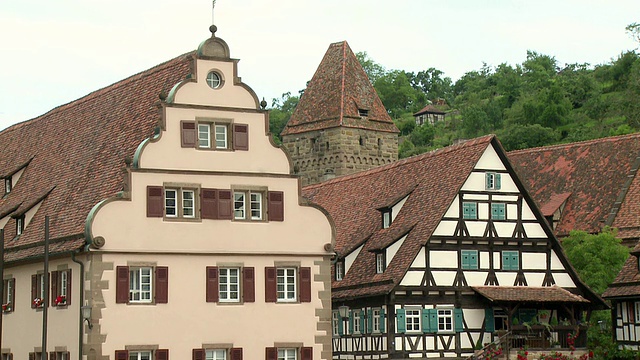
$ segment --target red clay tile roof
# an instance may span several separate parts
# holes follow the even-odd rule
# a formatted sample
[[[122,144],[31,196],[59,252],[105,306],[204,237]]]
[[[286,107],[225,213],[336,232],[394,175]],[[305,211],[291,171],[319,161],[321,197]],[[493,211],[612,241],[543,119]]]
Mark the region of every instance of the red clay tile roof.
[[[548,287],[536,287],[514,286],[480,286],[472,287],[472,289],[484,297],[491,301],[498,302],[550,302],[573,303],[579,302],[588,303],[589,301],[581,296],[574,294],[567,290],[555,285]]]
[[[15,220],[10,220],[4,228],[6,249],[5,260],[10,261],[20,261],[42,254],[42,242],[44,238],[44,219],[46,215],[50,216],[50,237],[54,243],[51,248],[52,252],[61,252],[81,248],[84,243],[83,234],[87,214],[96,203],[115,194],[122,189],[124,161],[126,157],[132,158],[137,145],[151,135],[160,118],[156,104],[161,91],[167,91],[190,72],[190,54],[185,54],[69,103],[58,107],[39,117],[14,125],[0,132],[0,174],[6,176],[15,172],[26,164],[24,171],[11,192],[0,200],[0,214],[18,215],[35,205],[42,199],[42,205],[20,236],[15,239]]]
[[[544,216],[551,216],[558,210],[571,194],[572,193],[563,193],[561,194],[556,194],[551,197],[547,203],[543,204],[540,209]]]
[[[303,188],[303,195],[327,210],[334,220],[336,228],[336,243],[335,250],[339,256],[344,256],[366,241],[363,249],[342,281],[333,281],[333,299],[342,299],[388,293],[400,281],[419,250],[428,240],[457,193],[484,151],[492,141],[498,144],[494,136],[486,136],[453,146],[399,161],[367,171],[339,178]],[[405,234],[409,235],[383,274],[375,274],[375,250],[389,245]],[[406,194],[410,195],[389,229],[381,229],[381,216],[378,209]]]
[[[632,238],[640,236],[640,181],[635,179],[640,153],[640,134],[624,135],[582,142],[515,151],[508,153],[508,157],[531,195],[543,209],[550,207],[564,194],[571,193],[567,200],[564,211],[555,232],[560,236],[566,236],[574,229],[595,233],[600,231],[605,224],[620,228],[618,236],[622,238]],[[615,217],[610,217],[610,213],[620,207]],[[615,202],[622,201],[621,205]]]
[[[631,254],[613,282],[602,295],[605,298],[634,297],[640,296],[640,274],[638,270],[638,257]],[[639,249],[637,245],[635,249]]]
[[[398,133],[399,131],[391,119],[361,65],[347,43],[345,41],[331,44],[300,100],[290,119],[281,134],[286,135],[331,128],[340,126]],[[368,116],[362,118],[359,114],[359,109],[368,110]]]
[[[417,116],[423,114],[428,113],[445,114],[445,112],[437,108],[433,105],[431,104],[429,104],[427,105],[419,111],[414,114],[413,115],[413,116]]]

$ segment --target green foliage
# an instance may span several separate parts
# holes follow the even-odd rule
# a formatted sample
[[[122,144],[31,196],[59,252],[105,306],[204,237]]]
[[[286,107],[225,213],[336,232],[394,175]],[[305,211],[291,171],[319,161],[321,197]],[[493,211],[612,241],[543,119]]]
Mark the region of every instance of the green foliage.
[[[616,238],[617,232],[615,229],[605,228],[601,233],[593,235],[582,231],[571,231],[569,237],[563,239],[562,245],[566,253],[569,260],[576,270],[581,279],[592,289],[598,294],[602,294],[606,289],[608,284],[612,283],[618,273],[621,269],[629,254],[629,249],[621,244],[621,240]]]
[[[356,57],[360,63],[368,77],[371,83],[374,84],[380,78],[386,74],[386,69],[381,65],[372,60],[368,55],[367,52],[357,52]]]
[[[270,109],[269,120],[269,130],[276,144],[281,144],[282,140],[280,134],[289,120],[299,101],[299,97],[291,95],[290,91],[282,95],[281,99],[272,99],[272,108]]]

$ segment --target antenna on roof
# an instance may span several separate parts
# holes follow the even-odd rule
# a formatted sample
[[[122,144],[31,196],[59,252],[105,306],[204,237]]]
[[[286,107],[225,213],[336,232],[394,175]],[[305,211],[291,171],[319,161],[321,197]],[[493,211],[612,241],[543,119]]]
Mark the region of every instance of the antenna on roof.
[[[215,36],[215,31],[216,33],[217,28],[214,24],[214,13],[216,0],[212,0],[212,23],[209,29],[211,30],[212,36]]]

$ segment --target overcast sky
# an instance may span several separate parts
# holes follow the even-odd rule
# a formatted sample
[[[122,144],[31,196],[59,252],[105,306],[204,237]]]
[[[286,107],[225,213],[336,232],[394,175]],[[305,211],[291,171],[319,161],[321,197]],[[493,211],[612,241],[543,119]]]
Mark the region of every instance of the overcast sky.
[[[434,67],[455,81],[466,72],[480,69],[483,62],[495,67],[504,62],[512,65],[523,63],[527,49],[555,57],[559,63],[607,63],[624,51],[635,49],[637,45],[625,31],[625,25],[640,21],[638,0],[394,0],[217,0],[214,14],[219,36],[228,43],[233,58],[240,59],[238,74],[261,98],[271,99],[289,91],[295,94],[310,80],[330,43],[346,40],[354,52],[366,51],[372,59],[388,69],[418,71]],[[196,48],[201,41],[209,37],[208,27],[211,23],[211,0],[0,0],[0,128],[38,116],[56,107]]]

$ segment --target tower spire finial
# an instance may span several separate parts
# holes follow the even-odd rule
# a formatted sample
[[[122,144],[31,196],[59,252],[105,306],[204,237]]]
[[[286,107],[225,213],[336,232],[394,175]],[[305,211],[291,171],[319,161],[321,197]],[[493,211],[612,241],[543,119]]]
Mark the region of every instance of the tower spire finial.
[[[215,36],[215,32],[217,31],[217,28],[214,23],[214,13],[216,0],[212,0],[212,23],[209,29],[211,31],[212,35],[212,37]]]

